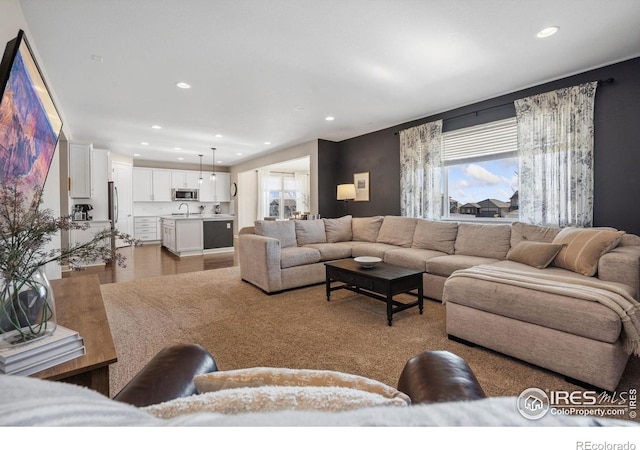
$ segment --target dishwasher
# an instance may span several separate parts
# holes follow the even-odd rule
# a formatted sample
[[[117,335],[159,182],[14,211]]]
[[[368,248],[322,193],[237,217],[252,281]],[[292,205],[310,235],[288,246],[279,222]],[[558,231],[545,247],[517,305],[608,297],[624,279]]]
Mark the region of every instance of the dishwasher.
[[[206,221],[203,221],[203,248],[206,249],[233,247],[233,221],[229,220],[220,220]]]

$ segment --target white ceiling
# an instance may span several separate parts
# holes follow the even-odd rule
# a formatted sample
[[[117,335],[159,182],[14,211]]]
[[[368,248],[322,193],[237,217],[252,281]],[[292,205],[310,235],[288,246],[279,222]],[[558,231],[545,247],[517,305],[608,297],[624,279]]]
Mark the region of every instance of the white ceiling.
[[[339,141],[640,55],[640,0],[264,0],[20,0],[30,33],[73,140],[94,142],[94,146],[129,155],[140,153],[139,159],[199,163],[198,154],[204,154],[204,164],[212,163],[211,147],[216,147],[217,164],[232,165],[265,152],[275,151],[318,138]],[[561,27],[558,33],[547,39],[537,39],[534,34],[551,24]],[[190,82],[192,89],[183,90],[176,87],[178,81]],[[159,131],[150,127],[155,124],[163,126]],[[335,121],[324,121],[331,114]]]

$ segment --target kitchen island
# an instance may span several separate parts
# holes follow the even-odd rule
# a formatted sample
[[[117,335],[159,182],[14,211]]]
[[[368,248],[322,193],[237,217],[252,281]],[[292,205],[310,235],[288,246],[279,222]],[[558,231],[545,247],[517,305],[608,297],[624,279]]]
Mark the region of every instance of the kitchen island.
[[[199,214],[195,213],[189,214],[185,213],[160,216],[162,246],[179,257],[190,256],[233,251],[233,224],[234,216],[227,214]]]

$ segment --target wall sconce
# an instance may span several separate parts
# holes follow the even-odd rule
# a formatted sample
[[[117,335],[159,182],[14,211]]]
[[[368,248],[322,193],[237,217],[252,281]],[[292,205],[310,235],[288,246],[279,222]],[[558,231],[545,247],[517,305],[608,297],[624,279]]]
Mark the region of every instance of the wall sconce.
[[[344,201],[345,209],[345,215],[348,215],[348,201],[356,199],[356,189],[355,184],[341,184],[337,186],[337,200],[341,200]]]

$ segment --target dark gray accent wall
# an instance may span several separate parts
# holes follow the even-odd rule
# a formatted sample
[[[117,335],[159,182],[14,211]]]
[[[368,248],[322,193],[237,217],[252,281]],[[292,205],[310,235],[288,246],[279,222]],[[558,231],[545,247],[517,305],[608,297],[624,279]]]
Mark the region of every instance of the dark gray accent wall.
[[[351,181],[356,172],[370,172],[371,193],[369,202],[349,203],[349,212],[355,216],[384,215],[400,215],[399,160],[399,131],[417,125],[443,118],[445,131],[479,124],[515,115],[513,100],[587,82],[613,78],[613,82],[600,84],[597,89],[595,107],[594,180],[594,226],[612,226],[631,233],[640,234],[640,211],[638,196],[640,192],[640,57],[629,60],[540,85],[502,96],[329,145],[319,153],[319,166],[320,213],[325,217],[337,217],[343,214],[343,204],[335,200],[335,185]],[[331,198],[322,198],[330,193]]]

